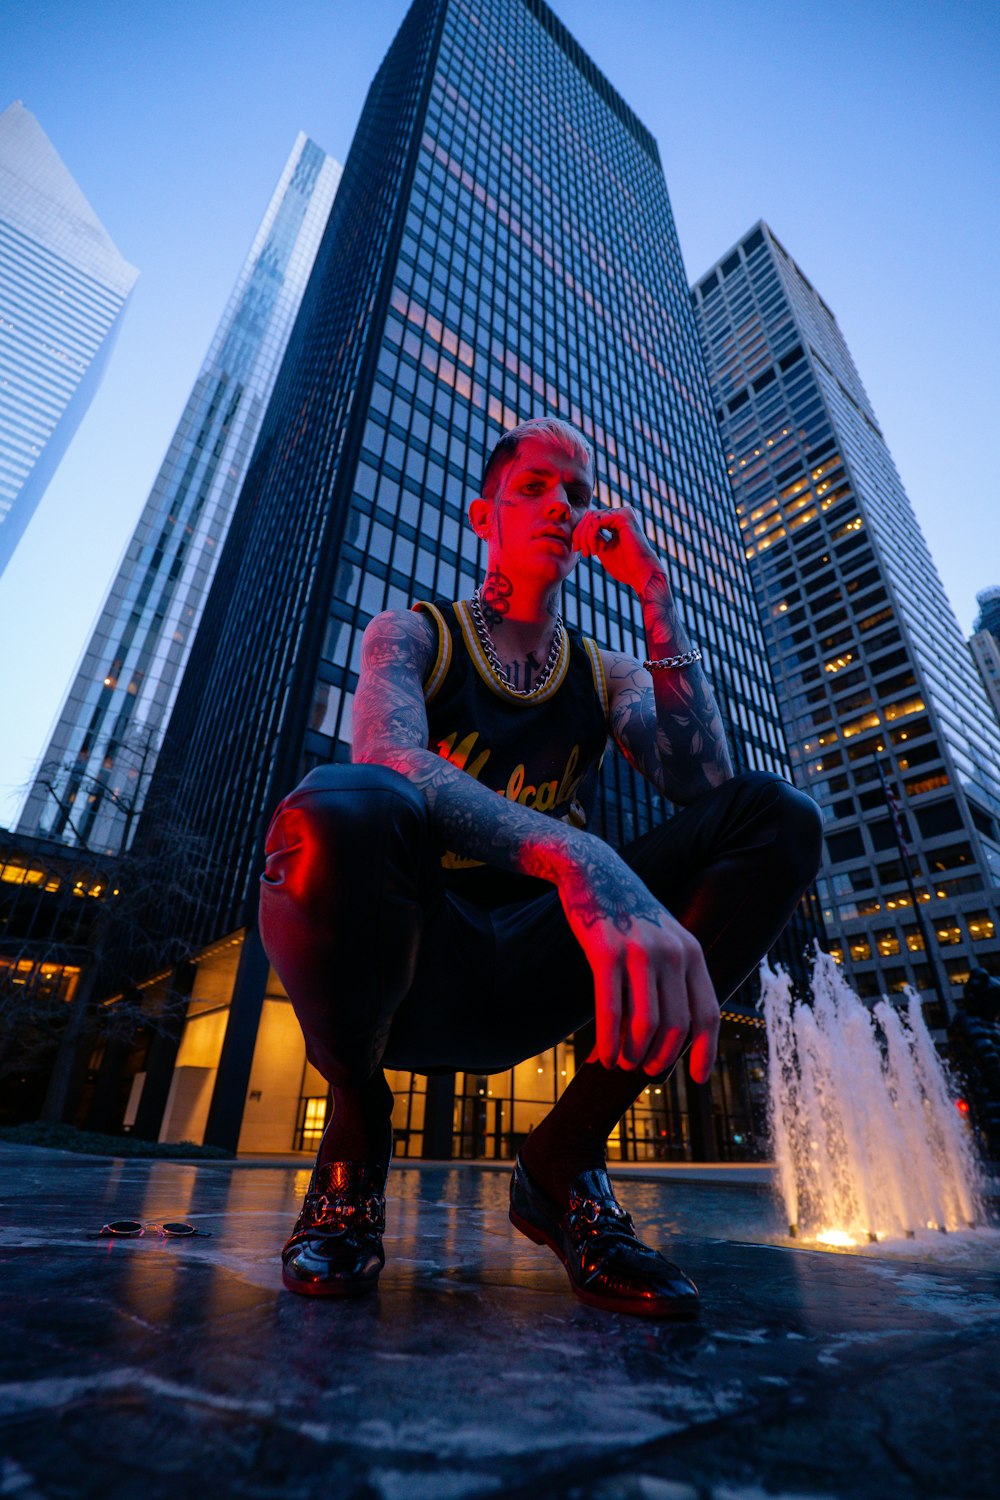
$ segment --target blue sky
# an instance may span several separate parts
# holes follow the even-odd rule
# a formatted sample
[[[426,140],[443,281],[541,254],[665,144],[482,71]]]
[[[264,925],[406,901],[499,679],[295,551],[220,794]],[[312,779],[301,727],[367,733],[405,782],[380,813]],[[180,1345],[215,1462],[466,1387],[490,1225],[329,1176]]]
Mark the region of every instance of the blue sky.
[[[555,10],[658,139],[688,272],[694,280],[761,216],[767,220],[834,311],[857,363],[962,628],[971,630],[977,589],[1000,582],[1000,501],[989,433],[1000,433],[1000,296],[996,266],[1000,218],[996,165],[1000,143],[1000,7],[977,0],[598,0],[557,0]],[[14,817],[16,789],[31,773],[286,155],[299,128],[344,162],[371,77],[406,10],[405,0],[300,0],[293,6],[243,0],[0,0],[0,109],[19,97],[38,119],[124,255],[141,271],[105,381],[0,585],[0,703],[0,825]]]

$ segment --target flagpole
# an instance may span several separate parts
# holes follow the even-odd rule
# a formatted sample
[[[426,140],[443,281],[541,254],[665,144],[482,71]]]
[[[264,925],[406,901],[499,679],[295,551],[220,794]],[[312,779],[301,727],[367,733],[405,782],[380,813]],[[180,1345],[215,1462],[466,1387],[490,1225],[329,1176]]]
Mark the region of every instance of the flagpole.
[[[936,952],[930,945],[930,936],[917,895],[911,867],[912,854],[903,830],[900,807],[893,791],[887,781],[877,752],[872,751],[872,756],[880,782],[884,800],[890,813],[890,819],[922,939],[935,993],[943,1011],[945,1022],[951,1020],[952,1012],[942,986]]]

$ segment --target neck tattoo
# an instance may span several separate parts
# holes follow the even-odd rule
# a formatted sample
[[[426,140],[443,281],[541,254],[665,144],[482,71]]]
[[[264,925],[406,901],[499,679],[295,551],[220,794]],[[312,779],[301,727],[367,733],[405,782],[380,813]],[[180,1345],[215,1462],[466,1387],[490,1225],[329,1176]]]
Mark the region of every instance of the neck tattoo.
[[[527,689],[515,688],[500,660],[482,611],[481,590],[477,589],[470,598],[470,610],[480,643],[492,669],[508,691],[515,696],[527,698],[537,695],[550,679],[559,659],[564,630],[562,613],[556,613],[556,623],[549,654],[540,674],[532,686]]]

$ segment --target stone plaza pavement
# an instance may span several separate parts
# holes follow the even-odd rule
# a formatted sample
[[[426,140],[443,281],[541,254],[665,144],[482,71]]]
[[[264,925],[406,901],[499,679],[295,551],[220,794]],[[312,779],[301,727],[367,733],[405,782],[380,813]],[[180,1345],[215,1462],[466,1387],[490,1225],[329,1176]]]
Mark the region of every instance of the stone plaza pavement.
[[[700,1285],[704,1307],[698,1325],[673,1326],[586,1309],[573,1298],[558,1261],[514,1232],[506,1217],[507,1172],[466,1165],[396,1164],[390,1182],[387,1265],[376,1297],[344,1304],[295,1297],[280,1289],[277,1256],[309,1177],[301,1162],[194,1164],[86,1157],[10,1145],[0,1147],[0,1495],[35,1500],[86,1497],[173,1500],[197,1494],[264,1500],[462,1500],[466,1497],[550,1497],[554,1500],[730,1500],[995,1496],[1000,1488],[1000,1232],[989,1228],[861,1254],[808,1250],[788,1240],[761,1170],[624,1168],[613,1175],[641,1235],[665,1249]],[[213,1232],[210,1239],[116,1241],[89,1237],[111,1218],[185,1219]]]

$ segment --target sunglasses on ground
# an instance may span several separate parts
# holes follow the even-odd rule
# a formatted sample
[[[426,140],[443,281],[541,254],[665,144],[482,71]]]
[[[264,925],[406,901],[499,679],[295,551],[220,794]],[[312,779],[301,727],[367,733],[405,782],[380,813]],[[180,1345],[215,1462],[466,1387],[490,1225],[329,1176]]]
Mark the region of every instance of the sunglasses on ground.
[[[141,1237],[148,1233],[167,1238],[180,1238],[198,1236],[211,1238],[211,1232],[199,1229],[187,1223],[175,1221],[159,1223],[144,1223],[138,1220],[120,1219],[105,1224],[98,1232],[98,1236],[127,1237]]]

